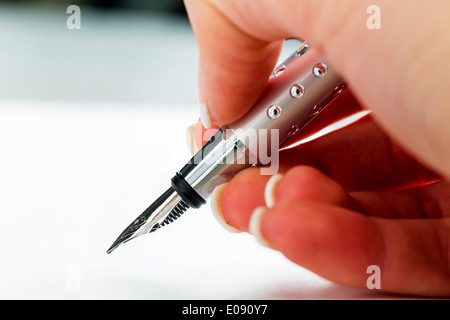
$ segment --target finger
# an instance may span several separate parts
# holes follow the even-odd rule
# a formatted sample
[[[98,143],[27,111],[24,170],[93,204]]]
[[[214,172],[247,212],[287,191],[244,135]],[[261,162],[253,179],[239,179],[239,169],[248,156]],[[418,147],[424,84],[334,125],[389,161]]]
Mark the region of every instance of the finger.
[[[212,201],[211,205],[216,218],[223,219],[223,222],[229,225],[233,228],[241,231],[248,232],[249,221],[252,211],[257,207],[265,205],[264,193],[266,184],[271,177],[259,174],[259,168],[252,167],[241,171],[229,182],[220,190],[215,190],[212,198],[219,203]],[[217,191],[221,191],[221,195],[216,197],[214,195]]]
[[[317,169],[307,166],[298,166],[291,168],[282,168],[281,173],[274,177],[262,176],[258,168],[245,169],[229,182],[221,191],[221,196],[214,200],[221,202],[213,204],[223,222],[238,230],[248,232],[250,218],[254,209],[260,206],[270,207],[283,200],[302,201],[309,201],[345,207],[369,216],[379,217],[408,219],[419,218],[441,218],[450,216],[450,190],[448,182],[443,181],[425,186],[396,191],[354,192],[348,194],[339,184]]]
[[[366,288],[369,275],[366,273],[369,266],[375,265],[380,268],[381,289],[389,292],[422,295],[450,295],[449,235],[450,224],[448,219],[426,220],[399,220],[372,218],[337,206],[315,202],[298,200],[283,200],[259,215],[259,221],[251,224],[259,226],[257,232],[264,242],[274,249],[281,251],[287,258],[327,279],[345,285]]]
[[[337,205],[351,209],[369,216],[377,217],[405,219],[434,219],[450,216],[450,187],[448,181],[441,181],[424,186],[419,186],[407,189],[390,191],[385,190],[370,192],[353,192],[349,194],[336,182],[328,177],[318,170],[307,166],[297,166],[292,168],[273,183],[269,183],[275,179],[270,179],[266,186],[265,193],[266,204],[270,207],[280,201],[297,199]]]
[[[280,166],[292,166],[302,164],[311,165],[320,169],[344,187],[348,191],[353,191],[408,188],[413,185],[427,184],[442,179],[439,175],[429,169],[399,146],[370,118],[367,118],[358,122],[310,142],[300,145],[296,148],[280,151]]]
[[[232,227],[241,231],[248,232],[250,217],[254,209],[260,206],[264,206],[271,201],[270,197],[277,189],[276,202],[280,199],[305,199],[313,201],[320,201],[326,203],[342,205],[346,203],[347,196],[344,190],[335,182],[314,168],[303,166],[291,169],[284,173],[281,180],[276,185],[272,184],[274,190],[269,190],[268,186],[268,182],[271,177],[260,174],[260,169],[255,167],[243,170],[239,173],[220,191],[221,195],[214,200],[221,202],[212,204],[212,206],[217,211],[216,216],[222,217],[224,221]]]
[[[281,44],[280,40],[291,37],[305,39],[323,50],[329,62],[352,87],[357,97],[367,107],[374,110],[377,120],[405,147],[438,171],[450,176],[450,150],[447,145],[450,130],[446,120],[450,117],[448,84],[450,80],[450,64],[446,63],[450,54],[450,44],[444,27],[449,25],[450,2],[434,0],[432,4],[424,5],[420,2],[377,0],[381,12],[382,26],[380,30],[370,30],[367,26],[369,1],[349,0],[344,3],[337,1],[283,0],[243,1],[202,1],[186,0],[186,5],[199,45],[200,55],[208,90],[207,97],[211,115],[217,123],[224,124],[236,120],[248,111],[265,86],[267,78],[274,66]],[[417,23],[418,16],[427,23]]]
[[[404,219],[402,218],[415,219],[434,219],[446,217],[450,217],[450,187],[448,182],[444,180],[429,185],[395,191],[357,192],[350,193],[346,203],[348,207],[369,216],[378,217]]]
[[[267,183],[265,191],[265,197],[266,203],[269,207],[280,201],[291,199],[293,200],[298,199],[345,206],[347,202],[347,193],[340,185],[318,170],[308,166],[297,166],[289,169],[285,174],[280,174],[278,179],[270,179],[275,183]]]

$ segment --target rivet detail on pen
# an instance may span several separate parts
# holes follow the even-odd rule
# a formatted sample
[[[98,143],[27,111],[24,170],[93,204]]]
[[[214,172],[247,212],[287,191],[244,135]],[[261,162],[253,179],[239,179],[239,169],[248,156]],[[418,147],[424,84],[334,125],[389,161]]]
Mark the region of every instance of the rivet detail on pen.
[[[288,131],[286,135],[288,138],[294,136],[300,129],[298,125],[293,125]]]
[[[297,99],[302,97],[303,95],[305,90],[303,86],[295,84],[295,85],[292,86],[290,90],[290,94],[292,98],[297,98]]]
[[[297,57],[301,56],[305,54],[309,48],[308,44],[306,43],[305,43],[296,51],[295,56]]]
[[[279,76],[286,70],[286,66],[284,65],[282,65],[280,66],[274,70],[272,74],[272,78],[278,77]]]
[[[269,118],[274,120],[280,117],[282,112],[282,108],[276,105],[273,105],[269,107],[267,111],[267,114]]]
[[[317,63],[313,68],[313,73],[315,77],[321,78],[325,76],[327,72],[327,67],[326,65],[322,63]]]
[[[340,94],[346,87],[346,84],[343,82],[337,86],[336,87],[333,91],[334,96],[336,96]]]
[[[323,109],[322,106],[318,105],[315,105],[311,110],[309,116],[312,117],[313,117],[319,114],[322,109]]]

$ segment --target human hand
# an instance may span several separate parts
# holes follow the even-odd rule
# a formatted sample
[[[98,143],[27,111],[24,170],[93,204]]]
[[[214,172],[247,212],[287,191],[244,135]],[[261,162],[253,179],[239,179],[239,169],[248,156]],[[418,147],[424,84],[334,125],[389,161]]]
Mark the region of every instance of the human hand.
[[[250,231],[267,245],[282,252],[291,260],[334,282],[365,288],[368,265],[378,265],[382,273],[382,290],[399,293],[426,295],[450,295],[450,223],[449,219],[450,189],[447,182],[438,176],[450,177],[449,127],[446,123],[450,113],[448,85],[450,81],[450,42],[445,34],[450,3],[438,0],[424,7],[421,1],[413,5],[410,1],[377,1],[382,11],[382,30],[368,30],[365,25],[367,4],[363,1],[346,1],[345,6],[336,1],[247,0],[213,1],[190,0],[185,1],[199,44],[202,67],[201,78],[201,98],[208,107],[212,123],[228,124],[245,114],[260,94],[276,62],[284,38],[302,38],[323,51],[329,61],[350,86],[352,92],[363,105],[374,111],[373,119],[363,121],[315,141],[280,153],[280,175],[271,178],[259,175],[259,171],[253,168],[242,171],[228,184],[216,189],[213,199],[215,210],[228,224],[241,231]],[[343,106],[356,102],[348,93],[339,103]],[[425,163],[432,171],[420,164]],[[410,157],[403,149],[414,155]]]

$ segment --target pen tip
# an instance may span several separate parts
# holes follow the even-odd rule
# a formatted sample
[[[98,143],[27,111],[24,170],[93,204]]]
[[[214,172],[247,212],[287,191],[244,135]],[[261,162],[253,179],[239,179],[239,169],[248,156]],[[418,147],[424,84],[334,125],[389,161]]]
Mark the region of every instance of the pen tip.
[[[107,251],[107,254],[109,254],[113,252],[122,242],[120,238],[120,236],[111,246]]]
[[[122,244],[140,235],[139,231],[142,226],[142,220],[140,215],[139,217],[122,232],[107,251],[108,255],[109,254]]]
[[[189,206],[185,204],[173,188],[170,188],[164,193],[128,226],[119,236],[107,251],[108,255],[123,243],[127,242],[141,235],[153,232],[157,230],[161,227],[177,219],[180,215],[186,211]],[[164,220],[157,219],[161,213],[164,218]]]

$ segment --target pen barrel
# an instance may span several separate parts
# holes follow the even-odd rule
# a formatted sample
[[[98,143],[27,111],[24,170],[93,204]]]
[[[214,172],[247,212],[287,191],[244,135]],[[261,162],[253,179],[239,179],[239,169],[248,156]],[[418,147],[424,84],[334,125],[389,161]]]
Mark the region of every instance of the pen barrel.
[[[263,93],[255,104],[244,117],[233,123],[220,129],[177,175],[177,179],[182,178],[192,188],[191,192],[204,199],[208,198],[215,187],[230,180],[233,176],[243,169],[252,165],[267,165],[274,160],[278,161],[278,157],[274,157],[274,153],[278,153],[279,148],[298,133],[314,118],[340,93],[344,90],[345,84],[336,72],[331,68],[317,49],[309,48],[308,43],[303,43],[301,47],[278,66],[273,72]],[[265,174],[275,174],[274,170],[267,170]],[[180,194],[186,202],[189,195]]]
[[[234,130],[244,144],[249,147],[248,133],[255,134],[262,130],[276,131],[277,135],[271,133],[267,141],[269,152],[274,149],[272,144],[281,146],[294,136],[314,118],[337,96],[345,89],[345,84],[338,74],[331,68],[318,49],[310,48],[306,42],[301,47],[278,66],[274,71],[264,91],[255,104],[244,117],[226,127]]]

